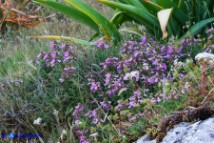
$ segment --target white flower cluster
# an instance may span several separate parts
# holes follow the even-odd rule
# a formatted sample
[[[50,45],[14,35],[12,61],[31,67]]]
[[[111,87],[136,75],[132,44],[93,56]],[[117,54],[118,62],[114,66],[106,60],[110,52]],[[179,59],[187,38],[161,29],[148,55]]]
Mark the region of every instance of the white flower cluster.
[[[40,118],[38,118],[35,120],[34,120],[33,124],[36,125],[40,125],[42,120],[42,118],[38,117]]]
[[[137,82],[139,79],[139,73],[140,75],[139,71],[131,71],[133,72],[127,73],[125,74],[124,79],[125,80],[132,80],[132,79],[134,76]]]
[[[206,64],[210,66],[214,66],[214,54],[203,52],[205,53],[198,53],[200,54],[196,55],[195,60],[199,62],[199,64]]]
[[[183,64],[185,63],[178,61],[178,59],[176,59],[173,64],[176,69],[180,69],[181,68],[185,65]]]

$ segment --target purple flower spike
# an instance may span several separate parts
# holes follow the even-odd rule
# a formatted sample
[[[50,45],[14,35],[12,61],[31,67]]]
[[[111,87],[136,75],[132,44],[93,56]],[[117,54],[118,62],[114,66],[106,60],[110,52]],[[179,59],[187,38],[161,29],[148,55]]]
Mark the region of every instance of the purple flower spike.
[[[61,43],[63,44],[59,45],[60,50],[61,49],[66,49],[64,48],[68,45],[65,43]]]
[[[98,49],[105,49],[109,48],[109,44],[108,46],[103,40],[99,41],[98,40],[97,45]]]
[[[134,116],[130,118],[129,121],[132,122],[133,122],[137,119],[136,116]]]
[[[157,80],[156,76],[153,76],[149,78],[148,81],[150,84],[153,84],[157,82]]]
[[[90,88],[91,92],[95,93],[95,92],[101,88],[101,83],[99,82],[91,82],[90,84]]]
[[[156,103],[158,101],[154,98],[152,98],[151,100],[150,98],[150,103]]]
[[[53,51],[55,50],[55,43],[54,42],[50,42],[50,50]]]
[[[173,47],[169,46],[168,47],[167,54],[172,54],[173,52]]]

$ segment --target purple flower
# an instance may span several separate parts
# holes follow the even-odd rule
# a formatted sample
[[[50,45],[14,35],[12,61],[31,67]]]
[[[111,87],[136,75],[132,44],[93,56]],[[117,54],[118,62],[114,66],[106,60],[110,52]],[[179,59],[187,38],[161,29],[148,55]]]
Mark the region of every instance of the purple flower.
[[[111,73],[107,73],[106,75],[105,73],[105,85],[108,85],[110,83],[111,79]]]
[[[130,101],[127,106],[128,106],[128,108],[136,107],[137,103],[136,105],[136,101]]]
[[[123,105],[121,104],[121,100],[116,101],[118,102],[118,105],[117,106],[119,111],[123,109]]]
[[[108,46],[103,40],[99,41],[98,40],[97,45],[98,49],[105,49],[109,48],[109,44]]]
[[[55,66],[56,60],[54,59],[52,59],[50,63],[50,66],[53,67]]]
[[[135,91],[134,90],[134,95],[139,99],[141,99],[141,91],[139,90]]]
[[[80,143],[90,143],[86,138],[86,137],[82,135],[81,137],[80,135]]]
[[[150,101],[152,103],[156,103],[158,101],[154,98],[151,98]]]
[[[133,122],[137,119],[136,116],[134,116],[130,118],[129,121],[132,122]]]
[[[149,78],[148,81],[150,84],[153,84],[157,82],[157,77],[155,76],[153,76]]]
[[[60,82],[64,82],[64,78],[60,78],[59,80]]]
[[[93,110],[88,112],[85,114],[85,118],[86,117],[92,118],[91,117],[93,118],[92,122],[93,124],[97,124],[99,120],[98,121],[97,111],[95,110]]]
[[[169,55],[173,53],[173,47],[169,46],[168,47],[167,54],[169,54]]]
[[[106,102],[108,101],[102,101],[104,102],[100,102],[101,108],[102,106],[105,110],[109,111],[107,110],[110,110],[111,105],[111,101]]]
[[[68,45],[65,43],[63,43],[59,45],[60,50],[61,49],[66,49],[64,48]]]
[[[143,117],[144,115],[144,113],[139,113],[138,116]]]
[[[147,40],[146,36],[142,36],[141,39],[140,45],[145,45],[147,41]]]
[[[47,60],[49,58],[49,54],[45,53],[44,54],[43,60]]]
[[[50,50],[53,51],[55,50],[55,43],[54,42],[50,42]]]
[[[98,118],[94,118],[92,122],[93,124],[97,124],[98,122]]]
[[[72,114],[75,120],[77,120],[79,117],[81,113],[85,108],[84,106],[79,103],[77,104],[79,105],[75,106],[75,108]]]
[[[70,56],[70,52],[68,51],[64,51],[64,59],[66,59]]]
[[[94,93],[100,89],[101,87],[101,83],[99,82],[94,82],[94,81],[88,84],[90,84],[90,91]]]

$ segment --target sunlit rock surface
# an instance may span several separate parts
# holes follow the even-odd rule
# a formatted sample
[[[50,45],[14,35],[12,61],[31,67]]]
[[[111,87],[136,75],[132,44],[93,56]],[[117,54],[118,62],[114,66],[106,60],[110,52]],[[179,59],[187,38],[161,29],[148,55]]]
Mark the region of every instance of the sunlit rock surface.
[[[214,118],[210,118],[208,119],[203,121],[199,121],[193,124],[183,122],[179,124],[169,131],[164,138],[161,143],[214,143]],[[137,141],[134,143],[156,143],[156,141],[149,138],[150,137],[146,135],[142,137]]]

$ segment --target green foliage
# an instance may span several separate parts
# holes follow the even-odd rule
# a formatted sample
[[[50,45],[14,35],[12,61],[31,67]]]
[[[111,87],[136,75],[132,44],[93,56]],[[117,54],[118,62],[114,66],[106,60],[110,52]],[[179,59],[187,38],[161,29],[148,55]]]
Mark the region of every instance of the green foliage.
[[[121,25],[127,21],[133,21],[139,24],[146,26],[147,31],[152,35],[157,38],[165,38],[169,35],[181,38],[193,37],[198,34],[209,24],[214,21],[213,15],[213,10],[214,2],[211,0],[202,0],[204,1],[196,0],[191,1],[173,0],[154,0],[150,1],[134,0],[126,0],[128,1],[120,0],[116,1],[108,0],[97,0],[100,2],[114,9],[116,13],[113,15],[111,20],[106,19],[103,15],[100,14],[91,7],[84,3],[79,0],[65,0],[70,6],[53,1],[47,0],[34,0],[34,2],[41,4],[47,7],[62,13],[85,25],[89,26],[91,28],[97,32],[90,40],[94,39],[97,36],[102,32],[107,40],[112,39],[115,43],[121,40],[121,37],[119,33],[119,29]],[[122,31],[128,31],[140,35],[137,31],[133,31],[129,28]],[[48,38],[52,39],[53,36],[49,36]]]
[[[114,26],[114,25],[110,23],[110,21],[96,11],[91,7],[84,3],[78,0],[66,0],[64,1],[70,5],[71,6],[64,5],[60,3],[52,1],[44,0],[34,0],[34,2],[38,3],[57,11],[69,16],[75,20],[76,20],[83,24],[88,26],[93,29],[97,32],[100,33],[100,29],[101,30],[107,40],[108,40],[112,39],[114,43],[119,42],[121,38],[120,34]]]
[[[169,8],[173,8],[173,11],[170,17],[168,24],[167,23],[168,34],[173,36],[185,38],[194,36],[199,33],[200,33],[202,29],[210,23],[214,21],[213,17],[214,15],[213,13],[214,3],[212,0],[194,0],[190,1],[184,0],[153,0],[149,1],[137,0],[128,0],[126,1],[122,0],[118,0],[117,2],[110,0],[99,0],[99,2],[103,3],[108,6],[118,11],[121,11],[121,13],[117,14],[119,20],[119,15],[123,15],[126,21],[134,21],[140,24],[145,26],[151,34],[157,37],[160,37],[161,28],[157,19],[157,13],[161,11]],[[116,22],[116,25],[122,25],[124,21],[120,20],[121,23]],[[164,15],[162,20],[166,20],[166,15]]]

